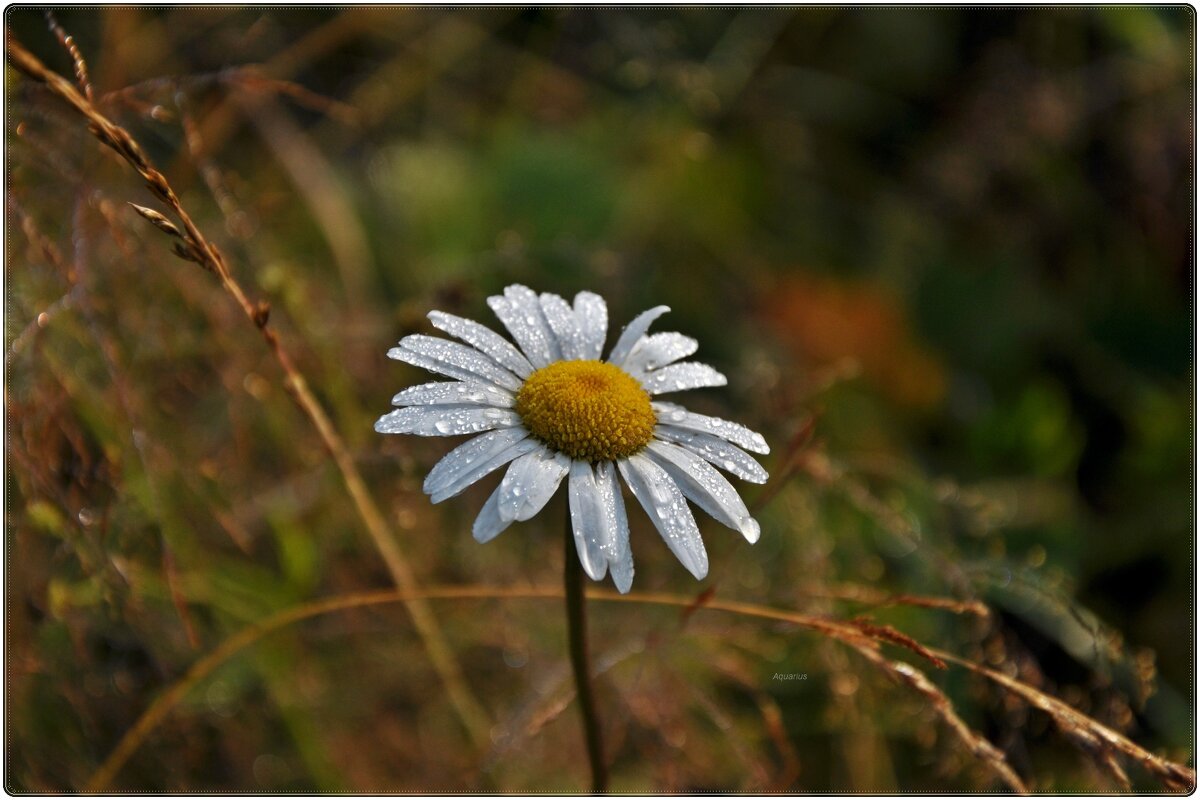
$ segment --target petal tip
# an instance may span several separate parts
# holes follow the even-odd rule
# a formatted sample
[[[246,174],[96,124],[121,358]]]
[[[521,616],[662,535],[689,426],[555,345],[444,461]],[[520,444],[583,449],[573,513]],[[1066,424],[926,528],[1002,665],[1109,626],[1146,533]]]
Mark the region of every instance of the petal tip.
[[[594,581],[601,581],[607,576],[607,563],[602,561],[597,564],[590,564],[580,559],[581,566],[590,579]]]

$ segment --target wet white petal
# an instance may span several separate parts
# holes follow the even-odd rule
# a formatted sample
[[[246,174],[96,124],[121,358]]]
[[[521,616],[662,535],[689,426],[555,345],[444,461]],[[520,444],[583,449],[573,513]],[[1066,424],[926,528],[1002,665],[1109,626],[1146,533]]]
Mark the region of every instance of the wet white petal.
[[[708,570],[708,558],[694,518],[680,489],[672,478],[659,466],[644,455],[637,454],[617,462],[620,472],[633,493],[656,526],[667,545],[685,567],[698,579],[704,578]]]
[[[723,386],[728,383],[725,376],[710,366],[695,362],[686,362],[671,365],[640,376],[640,382],[647,392],[653,395],[698,388]]]
[[[412,434],[424,436],[451,436],[475,433],[501,428],[513,427],[521,424],[521,418],[512,410],[487,407],[457,405],[453,406],[416,406],[395,410],[381,417],[375,424],[374,428],[378,433],[399,434]]]
[[[434,310],[428,316],[434,326],[472,345],[521,378],[526,378],[532,373],[533,367],[519,350],[498,334],[482,324],[447,313]]]
[[[567,360],[583,359],[584,341],[572,307],[561,297],[551,293],[543,293],[539,300],[544,317],[558,341],[562,357]]]
[[[435,372],[465,381],[489,383],[516,392],[521,386],[521,380],[500,366],[477,350],[456,342],[418,334],[414,334],[403,339],[398,346],[388,351],[389,357]]]
[[[466,382],[493,384],[491,382],[468,370],[453,366],[411,351],[401,347],[393,347],[387,351],[387,357],[439,374]]]
[[[660,439],[674,442],[690,450],[716,466],[742,479],[756,483],[766,483],[769,474],[753,457],[735,445],[709,434],[683,430],[658,424],[655,429],[655,436]]]
[[[654,320],[670,310],[668,306],[660,305],[643,312],[632,320],[624,329],[608,358],[608,362],[622,367],[638,340],[645,334]]]
[[[427,494],[434,495],[457,489],[457,493],[499,466],[533,448],[533,443],[524,449],[511,449],[529,438],[529,432],[521,426],[488,432],[468,441],[449,452],[435,465],[424,480],[423,489]],[[493,459],[509,450],[507,459],[493,463]],[[486,471],[478,472],[482,466]]]
[[[512,391],[518,391],[523,382],[509,371],[480,351],[472,347],[452,341],[422,334],[414,334],[403,338],[399,344],[399,348],[454,366],[465,369],[486,379],[497,385]]]
[[[753,453],[766,454],[770,452],[769,447],[762,436],[739,424],[718,418],[693,413],[675,404],[661,401],[652,403],[659,424],[669,429],[706,433],[731,442]]]
[[[489,384],[453,381],[455,382],[433,382],[411,387],[400,392],[393,397],[392,404],[398,406],[419,406],[452,404],[471,405],[483,405],[504,408],[512,407],[515,398],[511,392]]]
[[[489,497],[475,520],[472,530],[473,537],[480,543],[487,543],[512,524],[512,520],[503,519],[498,512],[498,500],[501,490],[499,485]]]
[[[624,364],[624,368],[636,377],[641,373],[658,369],[695,353],[698,348],[697,340],[676,332],[664,332],[641,337]]]
[[[666,471],[675,481],[686,497],[718,521],[739,532],[752,544],[758,540],[760,531],[757,522],[752,518],[743,501],[732,485],[713,467],[700,457],[677,445],[653,440],[647,447],[647,455]]]
[[[537,295],[526,287],[515,284],[505,288],[503,296],[490,296],[487,302],[504,324],[534,367],[541,368],[562,357],[556,340],[543,315]]]
[[[629,539],[629,528],[624,503],[622,498],[616,465],[612,462],[603,462],[595,467],[594,472],[596,483],[604,509],[605,522],[609,529],[603,548],[606,554],[612,579],[619,592],[626,593],[630,590],[634,574],[634,568]]]
[[[501,518],[520,521],[532,518],[550,499],[569,470],[571,460],[562,453],[553,452],[544,447],[539,447],[513,462],[502,479],[498,501],[498,510]]]
[[[430,494],[431,502],[436,504],[457,495],[476,482],[490,473],[540,446],[533,438],[526,438],[485,459],[481,459],[455,476],[453,480],[448,482],[437,491]]]
[[[629,541],[629,530],[615,465],[611,462],[604,462],[594,465],[581,461],[572,461],[568,489],[569,506],[578,556],[585,571],[593,580],[601,580],[610,565],[615,586],[623,594],[631,588],[634,570]]]
[[[574,297],[574,312],[584,340],[584,351],[580,358],[597,361],[601,358],[607,334],[607,308],[605,302],[600,296],[583,290]]]
[[[610,534],[610,529],[606,523],[604,503],[596,483],[592,465],[584,461],[572,461],[570,468],[568,490],[569,507],[573,533],[580,563],[589,577],[594,580],[602,580],[607,571],[607,557],[603,548]]]

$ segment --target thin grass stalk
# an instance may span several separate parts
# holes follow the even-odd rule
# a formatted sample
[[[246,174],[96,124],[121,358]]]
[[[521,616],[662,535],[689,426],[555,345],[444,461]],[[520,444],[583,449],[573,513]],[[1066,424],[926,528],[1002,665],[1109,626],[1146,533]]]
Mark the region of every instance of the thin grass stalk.
[[[930,648],[931,652],[948,662],[958,665],[996,684],[1048,715],[1063,733],[1083,746],[1087,751],[1110,756],[1120,754],[1129,758],[1158,779],[1171,791],[1190,792],[1196,789],[1196,771],[1145,750],[1124,736],[1058,699],[1020,680],[993,669],[949,653]],[[1112,771],[1105,758],[1100,758],[1101,766]],[[1127,782],[1128,778],[1121,772],[1118,781]]]
[[[890,661],[878,652],[868,648],[858,648],[860,654],[885,672],[895,680],[908,686],[925,698],[938,716],[971,754],[987,766],[1001,781],[1018,794],[1029,795],[1029,789],[1013,769],[1002,751],[968,726],[956,712],[950,700],[925,674],[904,662]]]
[[[275,631],[307,619],[344,610],[397,603],[408,603],[417,598],[428,600],[531,599],[560,600],[565,597],[564,589],[555,587],[430,586],[416,592],[390,591],[367,592],[326,599],[288,609],[237,632],[200,660],[152,702],[122,738],[115,749],[85,784],[84,792],[103,792],[133,753],[192,688],[243,649]],[[1194,785],[1196,776],[1192,769],[1152,754],[1112,730],[1027,684],[946,652],[930,649],[942,659],[971,670],[1056,717],[1066,715],[1078,726],[1090,732],[1090,741],[1105,741],[1113,745],[1100,750],[1117,751],[1139,762],[1170,787]],[[589,589],[583,595],[593,601],[677,607],[687,613],[703,610],[724,612],[753,618],[787,622],[816,633],[837,638],[861,653],[878,645],[875,640],[865,637],[859,629],[842,621],[754,604],[711,598],[698,608],[694,597],[667,593],[617,593],[609,590]]]
[[[6,50],[13,67],[47,87],[87,120],[89,132],[125,159],[144,179],[149,190],[164,203],[182,225],[182,231],[159,213],[134,206],[141,215],[176,241],[176,254],[215,274],[222,287],[259,331],[285,376],[284,387],[314,427],[338,469],[359,516],[384,561],[397,587],[413,597],[406,603],[416,630],[457,714],[477,749],[487,746],[490,727],[487,714],[467,686],[460,669],[428,605],[418,593],[416,576],[365,484],[344,441],[268,322],[270,309],[266,303],[252,303],[230,271],[221,253],[202,233],[182,205],[166,178],[155,168],[129,133],[99,112],[69,81],[49,69],[11,36],[6,36]]]
[[[411,605],[414,600],[457,599],[565,599],[565,588],[551,587],[514,588],[482,586],[429,586],[415,590],[365,592],[313,602],[282,611],[236,633],[194,664],[185,674],[157,697],[123,736],[114,750],[84,785],[84,793],[104,792],[130,757],[167,715],[195,685],[236,654],[270,633],[301,621],[326,614],[355,608],[396,603]],[[834,620],[751,604],[709,598],[703,605],[698,606],[694,597],[667,593],[637,593],[621,594],[604,590],[584,590],[585,598],[603,602],[629,602],[681,608],[687,615],[702,609],[728,612],[769,620],[787,622],[817,633],[844,640],[855,646],[875,646],[875,642],[853,625]]]

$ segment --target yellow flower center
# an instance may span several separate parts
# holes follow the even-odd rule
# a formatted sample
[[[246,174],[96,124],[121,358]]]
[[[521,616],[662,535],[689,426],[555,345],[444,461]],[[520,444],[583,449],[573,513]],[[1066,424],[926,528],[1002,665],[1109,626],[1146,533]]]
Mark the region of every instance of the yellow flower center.
[[[539,369],[528,377],[516,396],[515,409],[530,432],[546,445],[574,459],[598,462],[627,457],[643,449],[651,440],[656,420],[648,393],[628,374],[616,366],[595,360],[558,361]]]

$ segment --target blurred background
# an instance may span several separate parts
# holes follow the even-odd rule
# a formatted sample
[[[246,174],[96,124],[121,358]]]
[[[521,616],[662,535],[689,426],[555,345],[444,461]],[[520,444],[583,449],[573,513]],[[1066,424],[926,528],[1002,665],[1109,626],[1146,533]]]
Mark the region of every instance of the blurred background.
[[[731,384],[679,400],[762,431],[771,445],[769,486],[740,485],[764,528],[756,546],[702,517],[713,570],[699,585],[674,561],[639,509],[631,508],[637,591],[699,592],[841,618],[862,615],[1031,683],[1163,756],[1194,764],[1194,12],[1186,7],[1031,10],[180,9],[62,9],[57,18],[85,57],[97,106],[137,138],[253,297],[271,302],[273,324],[342,434],[423,584],[559,585],[561,502],[482,547],[468,529],[496,478],[436,508],[419,490],[424,474],[453,443],[373,433],[394,392],[429,377],[384,356],[435,307],[498,326],[484,300],[513,281],[568,295],[587,288],[607,297],[613,330],[651,304],[673,307],[656,329],[688,333]],[[6,788],[13,793],[78,790],[153,698],[228,636],[273,613],[325,597],[392,585],[317,434],[285,393],[278,363],[211,275],[171,255],[170,242],[126,205],[158,206],[129,167],[97,143],[61,101],[8,67],[6,135]],[[437,601],[436,618],[493,725],[483,753],[471,747],[401,605],[355,609],[288,626],[235,656],[192,690],[135,752],[111,785],[122,791],[577,791],[588,775],[555,601]],[[591,603],[591,641],[615,791],[968,791],[1004,788],[918,694],[843,645],[790,626],[719,613]],[[910,652],[885,645],[884,654],[920,667],[1035,790],[1106,791],[1121,786],[1096,754],[1061,732],[1050,718],[962,669],[936,670]],[[7,32],[69,79],[73,64],[37,8],[9,8]],[[896,593],[983,601],[988,614],[881,602]],[[1156,789],[1154,777],[1126,761],[1135,788]]]

